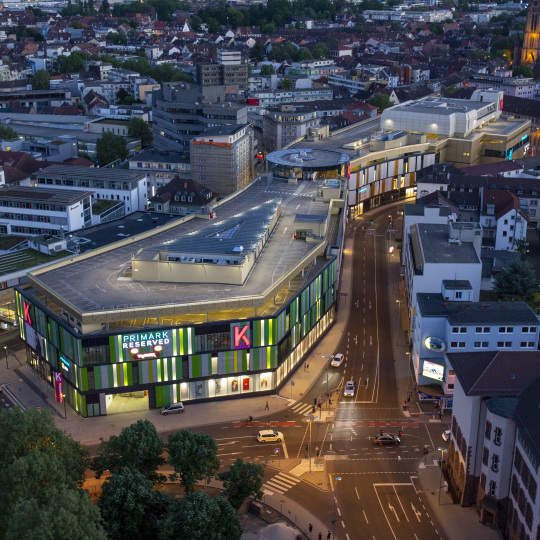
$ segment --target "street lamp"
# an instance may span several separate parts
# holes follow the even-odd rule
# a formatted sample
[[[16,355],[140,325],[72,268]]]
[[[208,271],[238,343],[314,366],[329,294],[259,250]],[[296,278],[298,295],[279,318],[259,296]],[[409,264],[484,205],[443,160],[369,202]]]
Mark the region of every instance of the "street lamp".
[[[411,377],[411,371],[410,367],[411,361],[411,352],[407,352],[405,353],[407,356],[408,370],[407,381],[407,402],[409,399],[409,391],[410,386],[409,385]]]
[[[9,369],[8,362],[8,353],[7,346],[4,346],[5,352],[6,365],[6,369]]]
[[[337,484],[341,479],[341,477],[336,477],[335,479],[335,483],[334,502],[334,511],[333,524],[333,528],[332,539],[335,540],[335,533],[336,513],[336,509],[337,489]]]
[[[327,386],[327,396],[329,399],[329,388],[328,369],[329,365],[335,356],[336,355],[332,355],[328,357],[324,355],[321,356],[327,360],[326,370]]]
[[[311,440],[312,442],[311,435],[311,426],[312,420],[316,420],[319,416],[314,416],[312,419],[309,414],[310,413],[306,413],[308,424],[309,422],[309,471],[311,474]]]
[[[66,420],[67,418],[66,401],[65,397],[67,396],[64,394],[62,394],[62,398],[64,403],[64,414]]]
[[[442,486],[442,464],[445,448],[441,447],[438,447],[438,450],[441,451],[440,470],[440,476],[439,489],[439,493],[438,504],[440,505],[441,492]]]

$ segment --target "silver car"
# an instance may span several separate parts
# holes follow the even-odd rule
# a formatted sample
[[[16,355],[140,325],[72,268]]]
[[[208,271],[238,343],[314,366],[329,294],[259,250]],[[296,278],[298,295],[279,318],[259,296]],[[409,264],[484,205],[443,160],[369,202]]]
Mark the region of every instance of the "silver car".
[[[355,393],[355,385],[354,381],[348,381],[345,386],[344,392],[344,396],[347,397],[354,397]]]
[[[180,413],[181,415],[184,411],[184,406],[182,402],[171,404],[170,405],[162,407],[161,410],[161,414],[166,415],[176,413]]]

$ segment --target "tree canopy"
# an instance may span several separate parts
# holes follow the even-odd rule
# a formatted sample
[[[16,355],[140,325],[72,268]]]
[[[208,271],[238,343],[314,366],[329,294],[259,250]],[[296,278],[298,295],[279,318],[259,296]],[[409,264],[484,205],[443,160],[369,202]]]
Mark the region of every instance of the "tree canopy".
[[[254,496],[261,499],[262,495],[261,488],[263,483],[264,471],[262,466],[244,461],[238,458],[228,471],[219,474],[219,479],[223,481],[224,486],[228,494],[228,500],[237,513],[247,497]]]
[[[375,94],[369,101],[370,104],[377,107],[378,111],[378,114],[381,114],[385,109],[394,106],[390,99],[388,95],[379,93],[375,93]]]
[[[239,519],[229,502],[219,497],[212,498],[201,491],[189,494],[184,498],[174,502],[170,507],[166,517],[160,525],[160,536],[162,540],[168,540],[173,538],[177,540],[241,540],[242,530]]]
[[[261,71],[261,76],[267,76],[272,75],[276,73],[274,68],[273,65],[269,64],[266,64],[262,66]]]
[[[0,140],[5,140],[12,141],[20,137],[18,134],[12,127],[8,126],[0,125]]]
[[[137,117],[133,117],[130,121],[128,131],[128,137],[140,138],[142,146],[145,147],[151,146],[153,141],[153,136],[152,131],[149,126],[147,122],[142,119]]]
[[[122,136],[114,134],[110,132],[106,132],[101,135],[96,144],[96,158],[99,166],[104,166],[118,159],[124,161],[128,154],[126,140]]]
[[[217,445],[214,438],[203,433],[197,433],[184,429],[169,436],[167,448],[168,454],[168,462],[173,468],[175,473],[170,476],[171,480],[175,481],[179,478],[186,491],[191,492],[196,482],[200,480],[205,480],[208,482],[215,476],[219,468],[219,460],[217,456]]]
[[[107,441],[102,441],[95,457],[92,461],[92,468],[99,479],[105,470],[109,470],[113,475],[128,467],[136,470],[152,483],[164,481],[165,477],[157,472],[158,468],[166,462],[163,457],[164,443],[158,434],[154,424],[147,420],[139,420],[135,423],[124,428],[118,436],[113,435]],[[98,141],[98,145],[105,138],[104,145],[111,139],[111,135],[116,139],[122,139],[125,148],[125,138],[105,132]],[[104,165],[115,159],[104,163],[98,156],[99,163]]]
[[[502,299],[511,299],[529,301],[533,299],[538,290],[539,283],[533,268],[528,262],[517,259],[507,265],[500,274],[495,277],[494,292]]]
[[[521,65],[523,66],[518,66],[513,72],[513,77],[521,76],[530,78],[534,78],[533,70],[529,66]]]
[[[32,78],[32,89],[37,90],[50,90],[50,75],[45,69],[41,69],[36,71]]]
[[[7,434],[1,439],[0,452],[0,537],[12,540],[23,538],[33,540],[79,538],[85,540],[106,539],[99,522],[99,512],[92,504],[88,492],[82,489],[88,462],[88,454],[85,448],[61,430],[55,427],[52,415],[45,411],[41,412],[34,408],[23,411],[18,408],[0,413],[0,433]]]
[[[68,56],[63,56],[59,61],[59,69],[60,73],[69,73],[80,72],[84,70],[84,56],[77,52],[73,52]]]

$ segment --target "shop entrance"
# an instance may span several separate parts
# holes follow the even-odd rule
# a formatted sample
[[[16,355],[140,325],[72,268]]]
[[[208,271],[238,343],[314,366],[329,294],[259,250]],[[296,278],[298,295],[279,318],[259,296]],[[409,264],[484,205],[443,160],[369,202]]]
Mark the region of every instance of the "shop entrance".
[[[149,410],[149,402],[148,391],[144,390],[138,391],[115,394],[106,394],[106,409],[107,415],[117,414],[129,412],[145,411]]]

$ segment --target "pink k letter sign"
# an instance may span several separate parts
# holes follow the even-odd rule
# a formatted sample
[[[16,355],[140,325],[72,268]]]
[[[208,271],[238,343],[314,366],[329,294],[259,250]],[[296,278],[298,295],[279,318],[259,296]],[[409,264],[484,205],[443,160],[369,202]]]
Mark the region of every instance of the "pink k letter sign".
[[[63,382],[62,373],[60,372],[54,372],[55,397],[56,401],[60,403],[63,402]]]
[[[250,323],[242,323],[240,324],[235,324],[231,325],[232,340],[234,348],[235,349],[251,348],[250,335]]]

